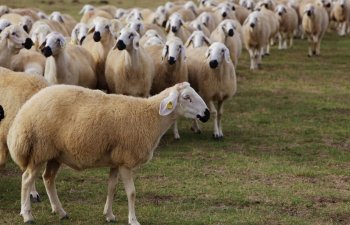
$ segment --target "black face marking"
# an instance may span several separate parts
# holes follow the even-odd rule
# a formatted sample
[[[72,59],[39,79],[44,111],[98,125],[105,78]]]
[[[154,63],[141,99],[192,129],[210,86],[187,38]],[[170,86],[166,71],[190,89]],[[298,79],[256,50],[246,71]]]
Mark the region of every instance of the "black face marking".
[[[23,45],[26,49],[30,49],[33,45],[33,43],[31,39],[30,38],[26,38],[25,43]]]
[[[207,108],[204,113],[204,116],[197,115],[197,118],[202,122],[207,122],[210,118],[210,112]]]
[[[101,35],[99,31],[98,31],[94,33],[93,38],[95,42],[99,42],[101,39]]]
[[[126,49],[126,47],[125,43],[121,40],[120,39],[117,43],[117,46],[118,50],[122,50]]]
[[[46,57],[50,57],[52,55],[52,51],[50,47],[48,46],[47,46],[43,48],[42,51],[43,55]]]
[[[0,105],[0,122],[3,118],[4,120],[5,115],[3,107]]]

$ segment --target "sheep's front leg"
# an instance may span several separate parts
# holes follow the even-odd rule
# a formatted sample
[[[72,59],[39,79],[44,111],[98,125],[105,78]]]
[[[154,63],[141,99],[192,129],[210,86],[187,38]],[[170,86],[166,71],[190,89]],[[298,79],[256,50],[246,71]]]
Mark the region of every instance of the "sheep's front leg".
[[[129,225],[140,225],[140,224],[137,220],[135,212],[135,203],[136,195],[132,172],[130,169],[124,167],[120,167],[119,170],[120,175],[124,184],[124,185],[128,200],[128,206],[129,212],[128,217]]]
[[[60,163],[55,160],[51,160],[47,162],[46,168],[42,176],[44,181],[45,188],[49,198],[53,213],[57,213],[59,215],[60,219],[67,219],[68,217],[67,213],[66,213],[62,207],[62,205],[58,197],[55,183],[55,179],[58,171],[61,165],[61,163]]]
[[[340,26],[340,30],[339,35],[341,36],[345,36],[346,34],[346,23],[348,22],[345,21],[341,23]]]
[[[32,203],[36,203],[41,201],[40,198],[40,197],[37,191],[35,186],[35,182],[34,182],[31,188],[30,194],[30,198]]]
[[[191,129],[194,133],[200,134],[201,132],[198,122],[196,119],[194,119],[192,124]]]
[[[249,51],[250,58],[251,64],[250,68],[251,70],[255,70],[255,63],[256,65],[255,61],[255,57],[254,50],[252,49],[247,50]]]
[[[23,218],[25,223],[33,223],[34,219],[31,213],[31,212],[30,191],[40,170],[41,166],[42,165],[37,165],[37,167],[33,168],[27,168],[22,175],[21,199],[21,210],[20,214]]]
[[[208,105],[210,110],[210,113],[214,121],[214,131],[213,136],[215,139],[219,139],[221,138],[220,135],[218,126],[217,111],[213,102],[214,101],[210,101]]]
[[[180,138],[180,137],[178,129],[178,124],[176,120],[173,127],[174,138],[175,140],[179,140]]]
[[[223,138],[224,134],[223,136],[222,126],[221,119],[222,119],[223,111],[223,101],[219,101],[218,104],[218,125],[220,138]]]
[[[116,220],[116,218],[114,214],[113,215],[112,204],[114,198],[116,186],[118,181],[118,168],[111,168],[110,171],[108,182],[108,186],[107,199],[104,208],[104,212],[103,212],[106,217],[106,221],[109,222],[115,222]]]
[[[279,44],[278,48],[279,50],[283,49],[282,42],[283,44],[283,38],[281,32],[279,32],[278,35]]]
[[[308,48],[308,55],[310,58],[313,54],[312,45],[313,47],[313,41],[311,37],[309,37],[308,40],[309,47]]]

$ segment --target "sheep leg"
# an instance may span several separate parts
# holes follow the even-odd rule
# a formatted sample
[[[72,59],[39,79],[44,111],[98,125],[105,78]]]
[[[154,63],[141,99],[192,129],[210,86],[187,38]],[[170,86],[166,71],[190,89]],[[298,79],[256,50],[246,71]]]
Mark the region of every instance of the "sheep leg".
[[[55,179],[58,171],[61,165],[61,163],[60,163],[55,160],[51,160],[47,162],[47,164],[45,170],[42,175],[44,183],[50,202],[52,209],[52,213],[58,213],[60,219],[67,219],[68,217],[67,213],[66,213],[62,207],[62,205],[58,197],[55,183]]]
[[[40,198],[40,197],[37,191],[35,186],[35,182],[34,182],[31,188],[30,194],[30,198],[32,203],[36,203],[41,201]]]
[[[31,213],[31,209],[30,192],[31,188],[33,185],[41,168],[41,165],[37,165],[37,167],[33,168],[27,168],[22,175],[21,199],[21,210],[20,214],[23,218],[25,223],[33,223],[34,219]]]
[[[116,220],[116,218],[114,214],[113,215],[112,204],[114,197],[115,191],[118,180],[118,172],[119,172],[118,168],[111,168],[110,171],[108,183],[108,187],[107,198],[105,205],[103,214],[106,216],[106,221],[109,222],[115,222]]]
[[[345,21],[340,24],[340,28],[339,35],[341,36],[345,36],[346,34],[346,22]]]
[[[278,33],[279,46],[278,47],[279,50],[283,49],[282,45],[283,39],[282,34],[280,33]]]
[[[213,101],[210,101],[208,105],[209,105],[210,113],[214,120],[214,131],[213,136],[215,139],[219,139],[221,138],[220,135],[218,125],[218,121],[217,114],[218,114],[214,104]]]
[[[177,121],[175,121],[173,129],[174,137],[175,140],[179,140],[180,138],[179,132],[178,129],[178,125]]]
[[[308,50],[308,55],[310,58],[313,54],[312,48],[313,44],[313,42],[311,38],[312,37],[307,38],[310,39],[308,41],[309,45]]]
[[[191,129],[194,133],[200,134],[201,132],[198,122],[196,119],[194,119],[192,124]]]
[[[293,45],[293,34],[290,34],[289,41],[289,47],[292,47]]]
[[[251,49],[248,50],[249,52],[251,63],[250,69],[253,70],[255,70],[255,63],[256,65],[255,60],[255,55],[253,50]]]
[[[219,134],[222,139],[224,135],[223,134],[222,129],[222,125],[221,121],[223,112],[223,101],[219,101],[218,104],[218,122]]]
[[[321,40],[317,40],[319,41],[315,42],[315,55],[318,56],[320,55],[320,50]]]
[[[259,50],[260,49],[256,50],[255,55],[255,59],[256,57],[255,62],[256,62],[255,64],[255,68],[258,69],[259,69],[259,66],[261,69],[262,56],[261,52],[263,51],[261,49]]]
[[[0,143],[0,168],[6,167],[5,166],[5,164],[8,156],[8,152],[4,143]]]
[[[129,212],[128,217],[129,225],[139,225],[141,224],[137,221],[135,211],[135,203],[136,195],[132,172],[131,170],[125,167],[120,167],[119,170],[120,175],[124,185],[125,190],[127,195],[128,201],[128,206]]]

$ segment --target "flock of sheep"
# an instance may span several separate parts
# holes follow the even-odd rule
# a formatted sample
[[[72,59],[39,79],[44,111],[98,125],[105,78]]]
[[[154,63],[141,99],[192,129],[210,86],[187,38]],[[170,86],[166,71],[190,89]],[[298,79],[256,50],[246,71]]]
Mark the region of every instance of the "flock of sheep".
[[[349,32],[350,4],[348,0],[242,0],[238,1],[202,0],[197,3],[190,1],[169,2],[153,10],[139,8],[125,9],[108,6],[96,7],[86,4],[80,12],[81,18],[79,23],[69,15],[55,12],[48,15],[36,8],[13,9],[0,5],[0,166],[4,166],[9,154],[24,172],[22,176],[21,203],[21,214],[26,224],[34,221],[31,211],[31,201],[39,201],[39,196],[35,188],[35,180],[41,168],[45,165],[43,179],[53,212],[64,218],[68,217],[58,198],[55,183],[55,177],[62,163],[79,170],[94,167],[111,167],[104,214],[108,222],[117,220],[112,211],[112,201],[119,176],[124,183],[129,205],[129,225],[139,225],[135,213],[135,189],[132,176],[133,169],[149,161],[162,136],[170,126],[174,125],[174,139],[180,138],[176,120],[180,116],[193,119],[192,131],[200,133],[198,121],[207,122],[210,116],[214,119],[214,138],[219,139],[223,137],[221,122],[224,102],[235,94],[237,86],[235,69],[244,46],[250,54],[251,70],[259,69],[263,55],[270,55],[270,48],[278,38],[278,49],[285,49],[293,45],[293,38],[307,36],[309,43],[308,56],[319,55],[321,40],[328,29],[335,29],[342,37]]]

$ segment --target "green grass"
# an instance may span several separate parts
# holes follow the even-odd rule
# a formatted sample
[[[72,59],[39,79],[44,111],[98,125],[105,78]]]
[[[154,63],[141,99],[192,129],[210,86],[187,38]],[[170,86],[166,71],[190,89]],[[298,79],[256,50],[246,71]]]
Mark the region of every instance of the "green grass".
[[[341,38],[334,34],[327,34],[322,43],[321,51],[322,57],[307,58],[307,41],[296,39],[294,48],[279,52],[274,46],[271,56],[263,58],[262,70],[254,72],[249,71],[249,57],[245,50],[237,67],[238,85],[238,94],[226,103],[223,122],[224,140],[216,141],[212,139],[212,121],[202,125],[202,135],[195,135],[189,129],[191,121],[181,120],[179,126],[182,137],[181,141],[173,141],[171,130],[163,137],[152,161],[135,172],[135,180],[137,195],[136,210],[139,222],[146,225],[184,225],[220,225],[243,224],[255,225],[336,224],[350,224],[350,87],[349,83],[350,67],[350,37]],[[57,179],[57,189],[64,208],[71,215],[69,220],[60,222],[56,215],[51,215],[50,205],[41,180],[36,182],[43,201],[39,204],[33,204],[33,213],[37,224],[105,224],[102,213],[106,195],[108,169],[95,169],[79,172],[64,167],[60,172]],[[20,170],[11,161],[4,170],[0,171],[0,224],[22,224],[22,218],[18,215],[20,210]],[[117,216],[118,224],[127,224],[127,201],[122,185],[119,183],[113,209]]]

